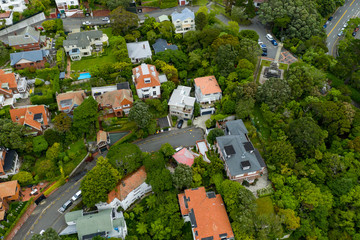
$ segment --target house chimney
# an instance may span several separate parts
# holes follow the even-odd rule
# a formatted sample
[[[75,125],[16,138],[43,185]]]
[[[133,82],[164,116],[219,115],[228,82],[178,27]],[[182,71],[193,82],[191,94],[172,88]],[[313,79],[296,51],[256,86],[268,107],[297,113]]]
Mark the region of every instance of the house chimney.
[[[145,49],[145,44],[143,44],[143,49]]]

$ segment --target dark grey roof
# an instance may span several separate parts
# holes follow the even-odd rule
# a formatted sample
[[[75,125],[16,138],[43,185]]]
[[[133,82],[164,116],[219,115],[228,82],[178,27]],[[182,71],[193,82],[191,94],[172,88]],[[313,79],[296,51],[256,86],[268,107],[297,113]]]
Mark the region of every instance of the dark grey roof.
[[[127,82],[121,82],[123,83],[118,83],[116,84],[117,90],[126,89],[130,89],[129,83]]]
[[[89,31],[74,33],[69,34],[66,40],[63,41],[63,46],[69,47],[70,46],[74,45],[77,47],[86,47],[90,46],[90,39],[101,38],[103,34],[103,32],[99,30],[94,30],[96,31]]]
[[[6,154],[4,162],[3,168],[5,172],[10,170],[13,169],[15,161],[16,151],[14,150],[10,150],[6,152]]]
[[[40,39],[40,32],[38,31],[33,27],[28,26],[16,35],[8,36],[9,45],[12,46],[17,45],[30,44],[34,43],[38,43]]]
[[[170,127],[170,125],[169,121],[167,117],[165,117],[157,119],[157,123],[160,128],[163,128]]]
[[[197,226],[196,218],[195,217],[194,211],[192,208],[189,213],[190,223],[191,221],[192,228],[196,228]]]
[[[10,58],[11,62],[10,65],[12,66],[14,65],[22,59],[24,59],[33,62],[39,61],[43,60],[43,58],[48,56],[49,54],[49,50],[37,50],[33,51],[28,51],[12,53],[10,54]]]
[[[241,119],[237,119],[239,120],[235,120],[226,122],[227,131],[231,132],[230,133],[229,135],[243,135],[248,133],[246,127]],[[228,134],[227,132],[226,134]]]
[[[160,38],[156,40],[155,44],[152,45],[153,48],[155,52],[155,54],[159,52],[162,52],[166,50],[178,50],[178,47],[176,45],[168,44],[166,40]]]

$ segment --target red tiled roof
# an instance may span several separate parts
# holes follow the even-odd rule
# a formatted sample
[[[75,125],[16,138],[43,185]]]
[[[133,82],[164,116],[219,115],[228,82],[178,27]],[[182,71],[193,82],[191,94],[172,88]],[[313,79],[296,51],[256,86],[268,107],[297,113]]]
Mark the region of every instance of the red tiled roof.
[[[0,159],[0,173],[4,173],[4,171],[3,167],[6,155],[6,150],[2,150],[1,152],[0,150],[0,156],[1,154]],[[0,207],[1,209],[1,205]]]
[[[81,91],[74,91],[58,94],[56,97],[59,111],[62,111],[73,107],[74,104],[80,105],[83,101],[85,99],[86,95],[84,90],[79,90]],[[60,104],[61,101],[65,100],[69,100],[71,99],[72,101],[71,106],[62,108]]]
[[[150,87],[160,86],[159,74],[157,71],[155,66],[143,63],[139,66],[133,69],[132,71],[135,78],[136,89],[138,89]],[[150,83],[145,83],[145,78],[149,78],[151,79]]]
[[[7,92],[12,93],[12,90],[10,89],[4,89],[2,88],[2,84],[7,83],[9,88],[17,88],[17,84],[15,74],[13,73],[8,73],[6,74],[2,69],[0,72],[0,89]]]
[[[16,195],[16,189],[18,182],[17,180],[12,180],[14,181],[9,181],[0,183],[0,198],[12,197],[12,196]]]
[[[108,194],[108,201],[106,202],[110,203],[116,198],[120,200],[121,201],[125,199],[128,194],[143,183],[145,182],[147,176],[144,165],[137,170],[137,171],[132,173],[121,180],[120,181],[116,187]]]
[[[103,141],[105,141],[106,143],[107,139],[107,132],[100,130],[99,130],[97,134],[97,144],[98,144]]]
[[[39,105],[37,106],[28,106],[23,108],[11,109],[10,108],[10,113],[12,121],[20,124],[21,125],[27,125],[34,128],[38,130],[41,130],[41,126],[43,125],[44,126],[48,125],[47,112],[48,112],[45,106],[46,105]],[[35,120],[34,119],[34,115],[41,113],[42,115],[43,120],[43,124]]]
[[[222,92],[216,79],[215,76],[205,76],[207,77],[202,77],[194,79],[195,85],[199,87],[203,95],[217,93]]]
[[[100,106],[104,107],[107,105],[108,105],[114,108],[119,107],[125,105],[131,104],[133,103],[133,99],[131,90],[127,89],[122,89],[120,90],[116,90],[108,92],[105,93],[97,97],[96,100],[100,105]]]
[[[7,18],[9,18],[11,14],[11,11],[7,11],[3,13],[0,13],[0,19]]]
[[[188,189],[182,194],[178,195],[179,202],[182,215],[188,215],[193,210],[197,226],[193,228],[193,232],[197,231],[197,235],[194,234],[195,240],[200,240],[212,236],[214,240],[219,240],[221,239],[219,235],[226,233],[228,238],[234,237],[230,222],[222,199],[220,194],[215,195],[213,192],[214,197],[210,198],[207,195],[204,187],[200,187],[196,189]],[[188,199],[187,204],[187,208],[184,201],[184,197]]]
[[[195,157],[194,156],[188,149],[184,148],[182,149],[173,155],[173,158],[179,163],[185,164],[191,167],[193,165]]]

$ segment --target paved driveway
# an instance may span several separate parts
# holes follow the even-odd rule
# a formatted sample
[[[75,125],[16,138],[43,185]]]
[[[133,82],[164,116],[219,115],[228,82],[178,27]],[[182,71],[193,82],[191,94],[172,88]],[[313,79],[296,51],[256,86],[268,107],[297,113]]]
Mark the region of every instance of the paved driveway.
[[[186,128],[178,130],[173,130],[168,132],[164,132],[156,135],[151,136],[143,140],[137,142],[134,144],[138,145],[143,152],[149,152],[158,151],[161,147],[162,144],[166,143],[170,143],[174,148],[180,146],[188,147],[196,145],[196,141],[204,139],[204,133],[202,129],[193,127],[189,127],[191,128]]]

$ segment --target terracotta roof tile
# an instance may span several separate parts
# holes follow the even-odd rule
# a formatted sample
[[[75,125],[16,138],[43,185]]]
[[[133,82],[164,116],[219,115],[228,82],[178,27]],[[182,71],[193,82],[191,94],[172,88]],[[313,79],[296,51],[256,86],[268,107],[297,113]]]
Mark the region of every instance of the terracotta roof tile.
[[[115,188],[115,189],[111,191],[108,195],[108,201],[106,202],[110,203],[116,198],[120,200],[121,201],[125,199],[128,194],[143,183],[145,182],[147,176],[144,165],[137,170],[137,171],[132,173],[121,180]]]
[[[0,183],[0,198],[4,198],[9,197],[16,195],[16,190],[18,183],[17,179],[12,181],[9,181]]]
[[[133,69],[132,71],[135,78],[136,89],[138,89],[150,87],[160,86],[159,74],[157,71],[155,66],[153,65],[143,63],[139,66]],[[150,83],[145,83],[145,78],[150,78]]]
[[[73,108],[74,104],[79,105],[82,103],[86,96],[85,91],[83,90],[79,91],[73,91],[59,94],[56,96],[58,107],[59,110],[61,111]],[[62,107],[61,106],[60,102],[66,100],[72,100],[71,104],[70,106]]]
[[[96,97],[96,101],[100,104],[100,106],[104,107],[108,105],[114,108],[133,103],[133,99],[131,90],[127,89],[122,89],[120,90],[116,90],[108,92],[105,93]]]
[[[100,130],[99,132],[98,130],[97,137],[97,142],[98,144],[103,141],[105,141],[106,143],[107,139],[107,132]]]
[[[17,84],[15,74],[13,73],[6,73],[2,70],[1,72],[0,70],[0,89],[1,89],[8,92],[12,93],[12,90],[10,89],[4,89],[2,88],[2,84],[7,83],[9,88],[17,88]]]
[[[20,124],[21,125],[27,125],[32,127],[38,130],[41,130],[41,126],[44,125],[44,126],[49,124],[48,121],[47,114],[48,112],[45,106],[46,105],[40,105],[36,106],[29,106],[21,108],[14,109],[10,109],[10,113],[12,121]],[[42,124],[34,119],[35,114],[42,114],[43,124]]]
[[[216,79],[215,76],[209,76],[205,77],[202,77],[194,79],[195,85],[199,87],[203,95],[217,93],[222,92]]]
[[[7,18],[9,18],[11,14],[11,11],[7,11],[3,13],[0,13],[0,19]]]
[[[219,240],[222,238],[218,235],[226,233],[228,238],[234,237],[234,235],[231,226],[221,195],[212,193],[212,197],[208,197],[204,187],[200,187],[196,189],[189,189],[185,190],[184,194],[179,194],[178,197],[182,214],[185,215],[189,214],[190,211],[193,211],[195,218],[196,223],[196,227],[193,228],[193,232],[197,231],[197,235],[194,235],[195,240],[200,240],[212,236],[214,240]],[[189,200],[185,204],[184,197]]]
[[[175,160],[179,163],[185,164],[191,167],[193,165],[195,157],[194,156],[188,149],[184,148],[183,148],[172,156]]]

